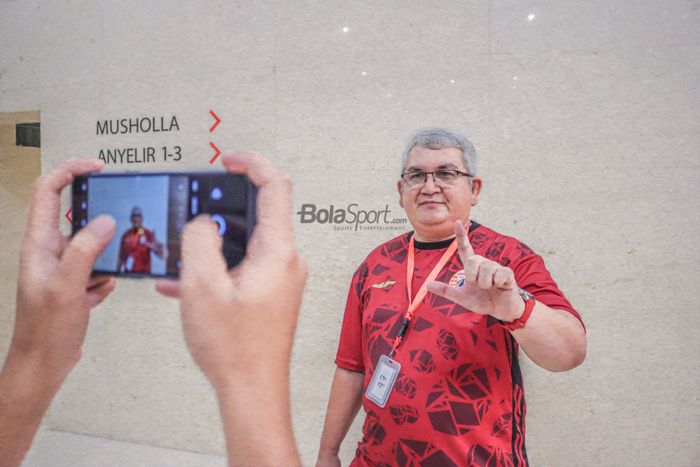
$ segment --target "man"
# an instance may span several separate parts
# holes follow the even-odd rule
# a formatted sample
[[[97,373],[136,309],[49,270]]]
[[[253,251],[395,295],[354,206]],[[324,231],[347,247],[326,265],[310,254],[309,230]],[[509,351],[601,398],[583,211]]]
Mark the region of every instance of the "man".
[[[157,240],[154,232],[143,227],[143,215],[142,210],[138,207],[133,207],[131,211],[130,220],[133,226],[125,232],[121,237],[117,271],[123,273],[142,273],[149,274],[151,271],[151,251],[161,259],[164,254],[163,244]]]
[[[290,466],[301,465],[291,426],[288,373],[293,338],[306,276],[306,268],[294,245],[291,211],[291,184],[288,176],[278,171],[259,155],[241,152],[222,156],[223,165],[230,171],[246,174],[258,188],[258,220],[245,260],[231,271],[227,269],[216,224],[207,218],[199,218],[187,224],[183,233],[182,251],[183,265],[179,282],[163,280],[156,283],[157,290],[167,296],[179,298],[185,339],[195,361],[210,381],[218,399],[229,455],[229,465]],[[80,360],[91,309],[107,297],[115,287],[115,279],[107,276],[90,277],[94,262],[115,235],[115,221],[108,216],[98,216],[71,239],[59,232],[60,193],[76,176],[104,168],[100,161],[72,160],[39,179],[32,200],[28,223],[21,247],[15,326],[9,352],[0,376],[0,467],[19,467],[52,399],[72,369]],[[278,284],[273,295],[258,286],[269,281]]]
[[[348,296],[337,355],[335,373],[317,461],[318,466],[340,465],[337,451],[361,405],[367,414],[353,466],[397,465],[445,466],[528,465],[524,441],[525,402],[517,352],[520,346],[537,365],[552,371],[564,371],[579,365],[585,357],[586,347],[585,331],[579,316],[554,282],[539,256],[518,240],[500,234],[471,220],[471,208],[477,204],[484,181],[477,176],[474,146],[464,137],[446,129],[427,129],[413,136],[403,156],[401,178],[397,184],[401,204],[415,230],[385,243],[372,251],[354,274]]]

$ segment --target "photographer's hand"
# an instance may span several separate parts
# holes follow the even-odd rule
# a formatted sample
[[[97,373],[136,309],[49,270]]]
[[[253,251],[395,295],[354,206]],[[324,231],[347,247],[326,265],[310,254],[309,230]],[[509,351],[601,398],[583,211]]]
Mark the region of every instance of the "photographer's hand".
[[[293,238],[290,179],[257,154],[238,153],[222,157],[223,163],[230,171],[246,174],[258,188],[257,224],[244,261],[229,272],[221,250],[221,240],[215,223],[206,217],[197,218],[185,227],[182,246],[183,266],[179,283],[160,281],[156,286],[164,295],[180,297],[184,333],[190,352],[213,386],[218,398],[227,441],[230,465],[300,465],[291,425],[289,394],[289,365],[294,334],[306,276],[306,267],[296,250]]]
[[[14,331],[8,355],[0,377],[0,466],[19,466],[27,451],[44,414],[52,399],[71,370],[79,360],[88,324],[90,309],[99,303],[114,289],[114,278],[100,277],[91,278],[91,270],[96,259],[114,235],[115,227],[114,220],[106,216],[97,217],[71,239],[59,232],[60,191],[78,175],[103,169],[102,162],[89,160],[75,160],[64,163],[37,181],[31,203],[27,228],[22,241]]]

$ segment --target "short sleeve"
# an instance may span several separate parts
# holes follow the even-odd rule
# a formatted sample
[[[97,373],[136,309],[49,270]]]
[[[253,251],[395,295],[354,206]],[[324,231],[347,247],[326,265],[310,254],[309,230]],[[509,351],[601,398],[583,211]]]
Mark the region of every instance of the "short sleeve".
[[[545,265],[542,257],[535,253],[530,251],[524,258],[511,265],[514,272],[516,281],[519,287],[526,290],[535,296],[536,300],[546,305],[551,308],[563,310],[572,314],[583,324],[580,314],[573,308],[571,304],[558,287]]]
[[[360,297],[364,278],[361,273],[362,267],[354,274],[347,298],[338,348],[335,361],[336,365],[347,370],[357,372],[364,372],[364,367],[362,347],[362,310]]]

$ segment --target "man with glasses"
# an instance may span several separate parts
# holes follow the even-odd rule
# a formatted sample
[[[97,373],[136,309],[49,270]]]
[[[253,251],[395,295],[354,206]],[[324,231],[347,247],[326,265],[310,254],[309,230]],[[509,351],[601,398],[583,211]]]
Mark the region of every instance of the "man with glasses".
[[[460,465],[528,465],[524,441],[525,398],[517,355],[520,346],[536,364],[550,371],[564,371],[576,367],[586,358],[586,334],[580,317],[556,285],[539,255],[515,238],[502,235],[471,220],[471,210],[478,202],[483,182],[477,175],[474,146],[464,137],[447,129],[425,129],[412,137],[403,156],[401,177],[397,184],[401,204],[415,230],[376,247],[355,272],[348,295],[336,362],[336,368],[317,462],[319,466],[340,465],[338,450],[361,405],[367,413],[353,466],[396,465],[447,466]]]
[[[151,271],[151,253],[154,253],[157,257],[162,258],[165,253],[162,242],[157,240],[154,232],[148,229],[143,226],[143,213],[141,208],[134,206],[131,211],[130,220],[132,224],[131,228],[124,232],[120,241],[120,247],[116,272],[125,273],[140,273],[149,274]]]

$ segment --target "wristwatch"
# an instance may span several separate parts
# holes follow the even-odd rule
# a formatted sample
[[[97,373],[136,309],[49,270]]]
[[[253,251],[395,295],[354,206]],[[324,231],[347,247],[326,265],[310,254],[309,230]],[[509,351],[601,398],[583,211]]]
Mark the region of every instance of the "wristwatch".
[[[518,288],[518,293],[525,303],[525,309],[522,315],[517,319],[511,322],[501,322],[505,329],[511,331],[525,327],[526,324],[534,308],[536,302],[534,296],[530,293],[523,289]]]

